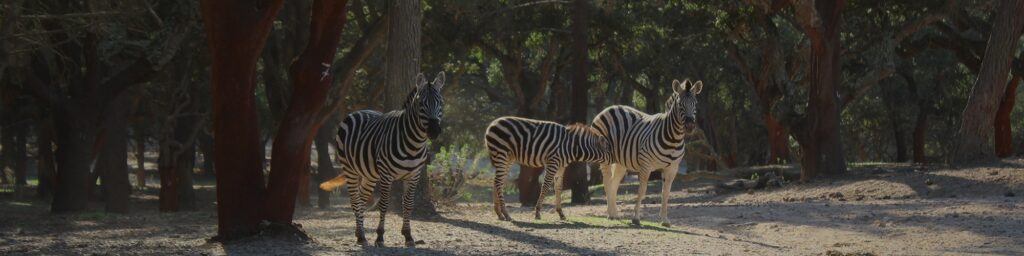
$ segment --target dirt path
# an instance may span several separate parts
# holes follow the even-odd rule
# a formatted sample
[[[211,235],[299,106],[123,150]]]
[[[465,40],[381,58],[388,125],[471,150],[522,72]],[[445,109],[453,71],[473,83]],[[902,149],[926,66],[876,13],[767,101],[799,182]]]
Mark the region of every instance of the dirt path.
[[[671,229],[657,225],[658,195],[650,195],[646,200],[642,226],[630,226],[627,220],[607,220],[603,201],[596,197],[593,205],[566,207],[567,221],[556,221],[557,215],[547,212],[541,221],[532,220],[529,208],[510,208],[517,222],[498,221],[487,203],[465,204],[444,214],[444,218],[413,222],[414,235],[425,242],[414,249],[402,248],[399,216],[389,214],[386,237],[387,248],[364,248],[354,245],[352,213],[345,207],[299,210],[298,221],[316,241],[306,246],[265,239],[252,239],[223,245],[204,241],[215,233],[215,215],[211,201],[199,212],[167,214],[158,213],[152,196],[137,197],[136,212],[123,216],[92,212],[70,215],[49,215],[45,202],[0,200],[0,254],[227,254],[305,254],[326,255],[349,254],[488,254],[600,254],[681,255],[813,255],[854,253],[884,255],[992,254],[1003,255],[1024,255],[1024,199],[1013,193],[1024,193],[1024,171],[1019,160],[982,167],[930,170],[879,169],[861,172],[830,182],[791,185],[781,189],[715,194],[704,184],[687,184],[672,196],[670,209]],[[632,212],[633,192],[626,188],[619,209],[628,217]],[[375,237],[377,213],[371,213],[366,220],[370,240]]]

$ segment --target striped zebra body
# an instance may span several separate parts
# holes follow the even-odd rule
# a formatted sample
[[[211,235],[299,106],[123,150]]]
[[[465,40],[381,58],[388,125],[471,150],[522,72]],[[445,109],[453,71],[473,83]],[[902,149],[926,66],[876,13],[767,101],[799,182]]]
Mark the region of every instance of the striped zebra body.
[[[491,122],[486,131],[485,142],[492,164],[495,168],[494,193],[494,209],[500,220],[512,221],[505,206],[503,189],[506,177],[511,166],[516,163],[527,166],[544,168],[544,180],[535,209],[535,218],[540,219],[540,213],[546,192],[554,185],[556,210],[562,220],[566,219],[561,209],[561,184],[562,173],[567,165],[573,162],[605,162],[608,158],[608,144],[606,139],[598,134],[592,127],[580,124],[565,126],[552,122],[514,117],[501,117]]]
[[[321,189],[330,191],[339,186],[346,185],[350,197],[352,209],[356,216],[356,234],[358,243],[365,245],[363,221],[365,212],[370,195],[378,184],[380,188],[380,220],[377,230],[378,235],[375,245],[383,246],[384,223],[390,200],[391,184],[396,181],[403,181],[405,192],[403,199],[403,221],[402,232],[407,246],[414,246],[409,219],[414,202],[414,193],[422,174],[422,168],[427,162],[426,142],[428,138],[435,138],[440,132],[441,107],[443,103],[439,92],[444,82],[444,75],[442,71],[429,87],[422,75],[417,78],[417,86],[407,100],[403,109],[386,113],[369,110],[364,110],[351,113],[343,120],[338,132],[338,151],[341,173],[337,178],[321,184]]]
[[[667,202],[672,183],[684,154],[684,134],[695,128],[696,100],[695,96],[700,93],[702,86],[700,81],[690,85],[689,81],[682,82],[673,81],[673,94],[667,102],[667,112],[651,115],[627,106],[612,106],[605,109],[594,118],[593,124],[600,133],[608,138],[611,148],[611,161],[601,167],[606,193],[609,218],[619,218],[616,206],[617,189],[628,169],[639,173],[640,184],[636,206],[634,209],[633,224],[639,224],[639,210],[646,192],[649,175],[655,171],[662,171],[663,183],[661,199],[662,203],[660,215],[662,224],[666,226],[670,225],[667,218]]]

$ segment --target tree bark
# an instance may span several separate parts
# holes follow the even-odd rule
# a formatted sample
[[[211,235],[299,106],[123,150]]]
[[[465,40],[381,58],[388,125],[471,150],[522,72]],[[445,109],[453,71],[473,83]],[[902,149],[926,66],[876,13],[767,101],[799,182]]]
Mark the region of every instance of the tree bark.
[[[803,138],[800,142],[803,152],[801,180],[806,181],[820,174],[831,176],[846,172],[846,161],[840,133],[840,109],[837,89],[841,72],[839,57],[842,50],[840,40],[841,10],[846,1],[817,0],[813,2],[796,0],[795,9],[803,31],[811,40],[811,59],[808,73],[810,84],[808,110],[807,118],[799,132]]]
[[[347,1],[327,1],[317,0],[313,4],[310,26],[310,36],[306,48],[292,64],[289,70],[289,76],[294,86],[290,101],[274,140],[273,145],[267,197],[262,210],[263,217],[270,222],[288,224],[292,223],[298,190],[303,180],[309,180],[310,153],[313,139],[322,123],[316,116],[325,104],[332,79],[329,71],[337,50],[342,30],[347,20],[346,9]]]
[[[56,155],[56,162],[57,172],[55,178],[55,187],[54,196],[51,206],[51,212],[58,213],[81,211],[87,208],[89,189],[93,181],[90,177],[90,165],[93,153],[93,146],[97,130],[96,123],[96,115],[90,112],[94,108],[74,106],[69,102],[59,106],[53,118],[55,123],[57,148]]]
[[[48,199],[53,196],[54,190],[55,171],[54,154],[52,147],[53,135],[52,121],[45,117],[36,120],[38,124],[37,131],[37,157],[38,179],[37,193],[40,198]]]
[[[319,128],[315,142],[317,150],[318,162],[316,185],[325,182],[337,176],[337,170],[334,168],[329,146],[335,135],[337,128],[338,118],[329,118],[327,122]],[[330,205],[330,198],[331,192],[317,189],[317,204],[320,209],[327,209]]]
[[[1010,157],[1014,155],[1013,140],[1012,141],[1011,113],[1015,104],[1016,94],[1016,90],[1022,79],[1022,75],[1016,75],[1011,80],[1007,86],[998,109],[994,122],[995,130],[994,143],[995,141],[995,152],[997,157],[1002,158]]]
[[[131,191],[127,161],[128,152],[127,148],[128,142],[128,109],[123,106],[129,105],[130,99],[126,93],[117,96],[112,104],[108,104],[103,122],[103,136],[104,140],[99,150],[96,168],[101,175],[106,212],[117,213],[127,213],[129,209],[129,200]]]
[[[204,129],[199,135],[198,142],[201,153],[203,157],[202,171],[202,175],[208,178],[215,177],[214,160],[215,159],[214,146],[213,147],[214,140],[212,136]]]
[[[569,120],[571,122],[588,123],[588,115],[587,111],[590,85],[588,79],[589,72],[588,61],[589,57],[588,46],[588,16],[589,0],[575,0],[572,9],[572,22],[571,26],[573,62],[572,81],[572,93]],[[575,204],[582,204],[589,201],[588,184],[585,163],[573,163],[568,166],[563,175],[565,185],[572,190],[571,195],[571,202]]]
[[[994,157],[993,148],[988,146],[993,130],[989,125],[994,123],[1001,99],[1006,91],[1007,77],[1014,52],[1016,51],[1024,20],[1024,1],[1002,0],[999,6],[987,44],[979,73],[967,104],[962,113],[961,123],[956,136],[957,143],[952,158],[955,162],[965,162]]]
[[[928,123],[928,117],[931,107],[923,103],[919,103],[919,112],[918,112],[913,133],[913,162],[918,163],[926,163],[927,161],[925,149],[925,141]]]
[[[283,0],[273,0],[256,2],[236,0],[201,0],[201,10],[212,60],[210,64],[212,77],[213,111],[214,150],[217,154],[215,159],[218,221],[218,240],[225,241],[257,233],[264,192],[264,178],[262,172],[263,152],[254,97],[255,92],[256,64],[265,43],[275,16],[282,6]]]
[[[142,129],[137,127],[135,131],[136,139],[135,137],[136,148],[135,146],[136,170],[135,174],[136,184],[136,188],[143,191],[146,187],[145,155],[146,151],[146,135]]]

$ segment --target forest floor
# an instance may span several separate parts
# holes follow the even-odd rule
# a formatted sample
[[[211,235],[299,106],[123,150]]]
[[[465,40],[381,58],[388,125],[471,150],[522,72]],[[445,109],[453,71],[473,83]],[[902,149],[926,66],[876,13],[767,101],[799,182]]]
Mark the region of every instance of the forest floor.
[[[679,182],[670,199],[670,229],[657,224],[659,206],[658,182],[653,182],[642,209],[641,226],[631,226],[628,220],[607,220],[603,197],[595,197],[591,204],[566,206],[567,221],[559,221],[556,214],[546,210],[542,220],[533,220],[530,208],[510,207],[515,222],[497,221],[489,202],[462,203],[443,209],[442,218],[413,221],[413,235],[423,242],[413,249],[403,247],[399,215],[389,214],[385,248],[357,246],[353,235],[354,219],[345,198],[335,199],[331,209],[303,208],[297,211],[297,220],[315,241],[306,245],[272,239],[254,238],[224,244],[206,242],[217,232],[212,187],[199,187],[202,209],[193,212],[159,213],[154,191],[133,196],[133,212],[126,215],[104,214],[100,203],[92,204],[90,212],[57,215],[49,214],[46,201],[0,199],[0,255],[43,254],[184,254],[188,255],[261,254],[335,255],[340,254],[437,254],[603,254],[678,255],[908,255],[973,254],[1024,255],[1024,159],[1013,159],[958,168],[883,164],[854,165],[850,173],[832,180],[789,184],[781,188],[740,191],[722,191],[709,182]],[[620,192],[619,208],[623,216],[632,216],[636,186],[626,184]],[[367,214],[368,239],[374,240],[378,213]]]

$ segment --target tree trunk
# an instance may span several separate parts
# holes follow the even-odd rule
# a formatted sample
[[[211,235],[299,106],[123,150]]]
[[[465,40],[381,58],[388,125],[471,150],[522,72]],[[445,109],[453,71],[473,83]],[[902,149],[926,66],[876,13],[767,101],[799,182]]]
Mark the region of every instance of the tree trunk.
[[[896,154],[895,161],[901,163],[907,161],[907,152],[904,133],[900,126],[903,122],[899,117],[899,109],[901,109],[898,97],[896,94],[895,89],[890,88],[886,88],[883,96],[883,100],[887,111],[893,133],[896,149]]]
[[[519,191],[519,200],[522,207],[532,207],[536,205],[540,192],[540,185],[539,181],[540,177],[543,172],[543,168],[520,165],[520,172],[516,181],[517,187]]]
[[[135,172],[136,184],[137,189],[142,190],[146,188],[145,158],[146,148],[146,135],[141,128],[137,128],[136,131],[136,139],[135,137],[136,146],[135,150],[137,167]]]
[[[1009,157],[1014,155],[1014,151],[1012,139],[1012,130],[1010,116],[1015,104],[1016,90],[1022,79],[1022,75],[1015,75],[1008,84],[996,115],[994,124],[995,128],[995,152],[997,157],[1004,158]]]
[[[399,109],[402,105],[408,92],[413,84],[414,79],[420,71],[419,66],[421,61],[422,9],[420,1],[412,0],[389,0],[388,5],[388,11],[389,19],[387,35],[387,46],[385,54],[386,70],[386,79],[384,105],[386,109]],[[416,193],[415,201],[416,207],[415,216],[437,216],[437,211],[430,198],[430,188],[429,176],[424,168]],[[394,182],[391,191],[404,191],[401,182]],[[402,204],[391,203],[390,206],[397,206]],[[436,152],[429,152],[430,156]],[[395,200],[402,198],[395,196]]]
[[[927,163],[925,148],[925,140],[928,123],[928,119],[929,111],[931,108],[924,100],[919,103],[919,111],[917,116],[913,133],[913,162],[918,163]]]
[[[588,79],[589,72],[588,61],[589,55],[587,43],[588,39],[588,16],[589,0],[575,0],[572,9],[572,23],[571,27],[573,60],[571,104],[569,116],[570,122],[588,123],[587,111],[590,85]],[[565,185],[572,190],[571,197],[571,202],[575,204],[582,204],[589,201],[587,174],[585,163],[573,163],[568,166],[563,175]]]
[[[9,127],[8,130],[13,130],[14,134],[14,153],[12,157],[13,163],[14,184],[18,187],[21,187],[27,185],[27,143],[27,135],[28,127],[24,124],[20,124],[15,127]]]
[[[236,0],[201,0],[201,9],[211,56],[211,80],[213,99],[213,113],[214,149],[216,153],[215,166],[217,173],[216,184],[217,190],[218,240],[225,241],[256,234],[260,220],[260,210],[264,193],[264,178],[262,172],[262,163],[264,156],[259,129],[255,97],[256,64],[265,43],[275,16],[282,6],[283,0],[275,0],[256,2]]]
[[[37,120],[38,125],[37,132],[37,158],[38,180],[37,193],[40,198],[48,199],[53,196],[54,190],[55,170],[54,155],[52,147],[53,135],[52,121],[48,120],[44,117]]]
[[[93,181],[90,177],[90,165],[93,153],[93,146],[96,134],[96,115],[88,111],[93,108],[69,105],[72,103],[67,102],[57,107],[54,117],[57,144],[56,161],[55,191],[50,212],[59,213],[81,211],[87,208],[89,189]]]
[[[128,109],[123,106],[129,105],[127,92],[117,96],[112,104],[108,104],[103,122],[104,141],[99,150],[96,168],[101,175],[105,201],[105,211],[113,213],[127,213],[129,209],[129,201],[131,188],[128,176],[127,153],[128,137]]]
[[[842,50],[840,40],[841,10],[846,1],[816,0],[811,7],[809,2],[796,7],[803,31],[811,40],[811,59],[808,73],[810,82],[808,112],[805,127],[802,127],[803,139],[801,145],[803,152],[801,180],[806,181],[820,174],[828,176],[836,175],[846,171],[846,161],[840,133],[840,109],[837,93],[841,71],[839,57]]]
[[[278,128],[273,144],[267,196],[262,211],[263,217],[270,222],[285,224],[292,223],[299,188],[305,179],[308,183],[310,168],[310,153],[313,140],[322,122],[318,121],[317,114],[324,107],[332,78],[329,72],[330,66],[322,63],[333,63],[342,30],[346,22],[346,1],[325,1],[317,0],[313,4],[308,44],[303,52],[291,65],[288,72],[293,86],[290,102]]]
[[[1010,69],[1013,54],[1017,48],[1022,26],[1024,26],[1024,7],[1024,1],[1003,0],[999,6],[987,44],[979,73],[967,104],[962,113],[961,125],[956,136],[957,144],[952,157],[955,162],[965,162],[994,157],[993,148],[988,146],[993,130],[989,125],[994,123],[999,106],[1007,85],[1007,75]]]
[[[768,164],[784,164],[790,162],[789,140],[789,136],[784,126],[768,111],[768,113],[763,113],[763,115],[766,126],[768,136],[769,148],[769,157]]]
[[[198,142],[200,151],[203,156],[202,173],[203,177],[215,177],[214,160],[215,156],[213,142],[214,144],[214,140],[212,136],[204,130],[200,133]]]
[[[335,118],[330,118],[325,124],[320,127],[315,141],[315,145],[317,149],[318,164],[316,185],[328,181],[338,175],[337,170],[334,168],[329,146],[336,133],[338,120]],[[331,192],[317,189],[317,204],[320,209],[327,209],[330,205],[330,198]]]

